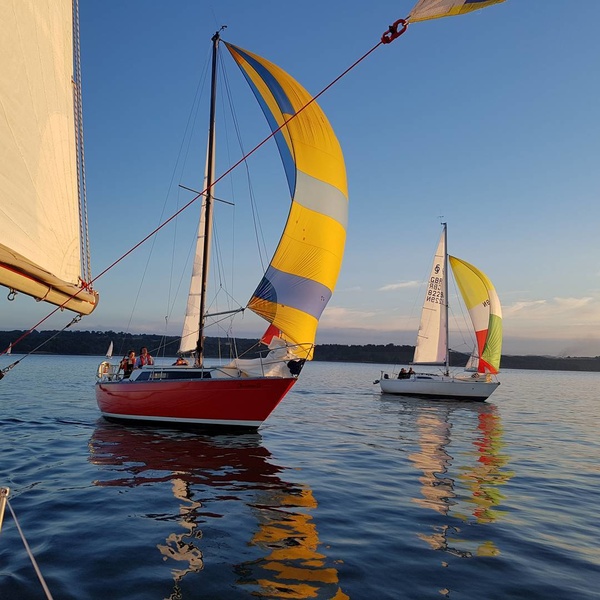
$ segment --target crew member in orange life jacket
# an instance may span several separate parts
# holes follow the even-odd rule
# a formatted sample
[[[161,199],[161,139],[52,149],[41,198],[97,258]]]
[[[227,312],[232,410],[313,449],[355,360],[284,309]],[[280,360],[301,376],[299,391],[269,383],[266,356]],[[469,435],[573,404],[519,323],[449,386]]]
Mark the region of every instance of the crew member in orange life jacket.
[[[154,365],[154,360],[152,356],[148,352],[147,347],[141,347],[140,354],[137,359],[135,365],[136,368],[140,368],[146,365]]]

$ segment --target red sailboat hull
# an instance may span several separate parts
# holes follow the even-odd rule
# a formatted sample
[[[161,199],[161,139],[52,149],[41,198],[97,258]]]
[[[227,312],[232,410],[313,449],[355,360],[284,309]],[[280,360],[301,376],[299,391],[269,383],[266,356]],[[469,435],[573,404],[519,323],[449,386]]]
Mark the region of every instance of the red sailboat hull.
[[[252,378],[140,381],[121,380],[96,383],[96,400],[102,416],[110,420],[121,420],[159,422],[197,426],[219,426],[257,429],[272,412],[297,380],[293,378]]]

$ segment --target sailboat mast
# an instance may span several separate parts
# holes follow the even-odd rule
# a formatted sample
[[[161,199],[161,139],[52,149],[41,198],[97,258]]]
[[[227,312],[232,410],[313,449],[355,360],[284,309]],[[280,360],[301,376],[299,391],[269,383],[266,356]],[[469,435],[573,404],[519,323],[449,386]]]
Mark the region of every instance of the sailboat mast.
[[[445,373],[449,374],[449,327],[448,310],[449,306],[448,304],[449,300],[448,293],[448,276],[449,278],[448,263],[447,238],[447,223],[442,223],[443,227],[444,243],[444,302],[443,306],[445,313],[445,334],[446,342],[445,365]]]
[[[196,362],[200,367],[203,363],[204,355],[203,347],[205,322],[207,287],[212,235],[213,184],[215,177],[215,139],[216,105],[217,61],[218,47],[221,32],[217,31],[212,38],[213,45],[212,52],[211,89],[207,162],[206,180],[205,184],[206,192],[204,199],[205,207],[205,220],[204,243],[201,287],[198,338],[196,346]]]

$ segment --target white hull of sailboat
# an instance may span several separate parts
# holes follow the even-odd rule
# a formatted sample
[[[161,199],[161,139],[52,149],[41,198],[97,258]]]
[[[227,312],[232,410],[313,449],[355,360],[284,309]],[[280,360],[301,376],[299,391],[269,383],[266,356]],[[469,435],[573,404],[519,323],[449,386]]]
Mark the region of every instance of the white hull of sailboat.
[[[459,377],[436,375],[424,375],[418,374],[408,379],[381,379],[379,383],[383,393],[410,396],[446,399],[455,399],[475,401],[485,401],[495,390],[501,384],[496,381],[487,381],[484,375],[480,378],[468,376],[464,377]]]

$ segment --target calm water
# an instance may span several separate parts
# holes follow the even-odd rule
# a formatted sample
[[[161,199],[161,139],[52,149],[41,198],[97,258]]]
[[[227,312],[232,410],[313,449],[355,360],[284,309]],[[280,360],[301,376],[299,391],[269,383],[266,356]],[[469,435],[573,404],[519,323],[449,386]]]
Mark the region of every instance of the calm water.
[[[256,435],[210,437],[161,429],[125,428],[104,422],[98,415],[92,384],[99,357],[30,357],[0,381],[0,485],[11,486],[11,503],[54,599],[232,599],[241,598],[332,599],[596,599],[600,598],[599,501],[600,444],[598,411],[599,374],[555,372],[505,371],[501,377],[502,385],[486,403],[467,404],[413,400],[381,395],[373,384],[382,365],[310,363],[296,386]],[[0,536],[0,599],[30,600],[45,597],[8,508]]]

